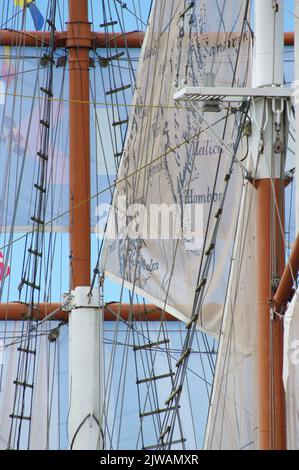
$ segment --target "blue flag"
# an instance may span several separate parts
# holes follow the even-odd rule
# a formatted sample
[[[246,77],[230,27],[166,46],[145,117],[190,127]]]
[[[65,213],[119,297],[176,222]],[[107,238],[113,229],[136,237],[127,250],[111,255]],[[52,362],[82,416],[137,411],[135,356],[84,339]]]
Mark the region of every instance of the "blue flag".
[[[40,11],[36,5],[35,2],[32,2],[29,6],[30,11],[34,24],[36,30],[38,31],[42,30],[42,29],[44,25],[44,18]]]

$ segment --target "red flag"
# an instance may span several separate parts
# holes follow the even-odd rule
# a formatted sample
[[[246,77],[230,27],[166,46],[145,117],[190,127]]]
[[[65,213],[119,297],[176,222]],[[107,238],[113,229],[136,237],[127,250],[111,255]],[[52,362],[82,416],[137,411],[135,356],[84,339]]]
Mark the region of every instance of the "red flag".
[[[0,281],[2,281],[5,276],[6,278],[10,273],[10,267],[7,267],[6,273],[4,277],[4,274],[5,266],[4,257],[1,251],[0,254]]]

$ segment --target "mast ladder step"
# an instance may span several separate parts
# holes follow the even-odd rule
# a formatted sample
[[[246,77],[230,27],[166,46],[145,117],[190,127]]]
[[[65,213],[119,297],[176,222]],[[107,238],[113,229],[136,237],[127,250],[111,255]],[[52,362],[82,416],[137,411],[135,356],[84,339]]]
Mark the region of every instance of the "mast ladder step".
[[[129,85],[124,85],[120,87],[113,89],[110,90],[106,92],[106,96],[112,95],[125,90],[131,88],[131,84],[127,84]]]
[[[39,225],[44,225],[44,221],[38,218],[38,217],[33,216],[32,215],[31,220]]]
[[[13,419],[23,420],[30,421],[31,421],[31,417],[24,416],[20,415],[10,414],[9,417]]]
[[[196,315],[192,317],[192,318],[186,325],[186,329],[190,329],[194,323],[198,321],[199,317],[199,314],[196,314]]]
[[[115,153],[114,156],[116,158],[120,158],[123,154],[123,152],[117,152],[119,153]]]
[[[157,444],[149,446],[143,447],[143,450],[158,449],[162,448],[163,447],[179,444],[182,444],[186,442],[186,441],[185,437],[184,439],[177,440],[170,442],[163,443],[161,444]]]
[[[38,257],[42,258],[42,253],[37,251],[38,250],[35,250],[31,248],[29,248],[28,250],[28,254],[29,253],[37,257]]]
[[[108,22],[102,23],[100,25],[101,28],[107,27],[114,26],[118,24],[118,21],[112,21]]]
[[[51,19],[47,19],[47,22],[50,27],[55,31],[56,31],[56,29],[55,22]]]
[[[180,385],[178,388],[173,391],[165,402],[165,405],[169,405],[169,402],[170,404],[179,393],[180,395],[181,389],[182,391],[182,386]]]
[[[121,52],[117,53],[111,56],[107,57],[107,59],[111,61],[116,60],[117,60],[125,55],[125,52]]]
[[[46,161],[48,160],[48,155],[45,154],[40,151],[36,153],[38,154],[37,155],[42,159]]]
[[[28,349],[20,347],[16,349],[20,352],[23,352],[27,354],[31,354],[36,355],[36,352],[37,351]]]
[[[169,343],[169,339],[165,339],[167,340],[163,340],[156,342],[154,342],[146,344],[139,346],[135,346],[133,347],[133,351],[143,350],[146,349],[150,349],[154,347]]]
[[[211,243],[210,247],[208,249],[205,254],[206,256],[210,256],[213,251],[214,251],[215,247],[215,243]]]
[[[196,289],[196,293],[198,293],[207,283],[207,278],[203,278],[202,280]]]
[[[40,124],[49,129],[50,125],[51,124],[47,121],[43,119],[41,119],[40,122]]]
[[[27,285],[27,286],[37,290],[40,290],[40,286],[37,285],[27,280],[23,279],[22,282],[23,284]]]
[[[215,219],[216,217],[217,219],[221,216],[223,212],[223,208],[219,208],[219,209],[215,215]]]
[[[163,441],[166,435],[169,434],[170,430],[171,430],[171,426],[167,426],[167,428],[161,433],[159,437],[159,441],[163,440],[161,441]]]
[[[122,120],[115,122],[113,122],[112,125],[114,127],[120,126],[126,124],[128,124],[128,119],[124,119],[126,120]]]
[[[34,184],[34,187],[39,191],[45,194],[46,193],[46,189],[42,186],[37,184]]]
[[[53,95],[52,91],[46,88],[42,87],[40,87],[40,90],[44,93],[50,97],[53,97]]]
[[[180,15],[181,18],[183,18],[189,10],[193,8],[194,6],[194,1],[191,1],[190,3],[184,10]]]
[[[32,384],[27,384],[27,383],[15,380],[13,383],[18,386],[23,386],[21,387],[33,389],[34,387],[34,385]]]
[[[99,57],[99,62],[100,66],[105,67],[107,67],[111,61],[120,59],[121,57],[125,55],[125,53],[124,52],[120,52],[116,54],[111,56],[106,57],[100,56]]]
[[[161,414],[165,413],[169,411],[173,411],[180,407],[171,407],[160,409],[155,410],[146,412],[140,414],[140,418],[142,418],[154,415]]]
[[[138,385],[145,383],[152,382],[150,381],[155,381],[166,378],[172,377],[176,374],[173,372],[172,373],[168,373],[162,374],[158,376],[154,376],[147,378],[137,380],[136,383]]]
[[[190,356],[191,352],[191,348],[189,348],[185,350],[182,354],[179,360],[177,361],[176,366],[177,367],[179,367],[185,360],[186,359]]]

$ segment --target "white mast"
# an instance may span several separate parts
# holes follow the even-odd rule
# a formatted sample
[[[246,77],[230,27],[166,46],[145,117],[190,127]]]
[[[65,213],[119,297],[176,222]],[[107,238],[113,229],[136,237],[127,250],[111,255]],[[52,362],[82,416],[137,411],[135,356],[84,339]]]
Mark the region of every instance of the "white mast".
[[[283,60],[284,48],[284,1],[262,0],[255,1],[254,46],[253,75],[252,79],[253,87],[279,87],[283,85],[284,75],[284,64]],[[280,100],[278,99],[273,102],[270,98],[267,105],[268,109],[265,110],[264,100],[256,100],[252,109],[253,131],[251,142],[251,146],[253,153],[254,162],[257,172],[256,179],[273,178],[282,178],[282,158],[273,158],[273,144],[275,140],[274,120],[279,117],[274,115],[273,110],[273,103],[276,109],[280,110]],[[280,132],[282,142],[283,140],[283,114],[281,113]],[[262,144],[265,148],[260,152]]]
[[[253,66],[253,86],[257,87],[262,86],[270,86],[274,85],[279,86],[283,84],[284,71],[283,64],[284,40],[284,0],[277,1],[269,0],[257,0],[255,3],[255,22],[254,26],[255,36],[254,61]],[[275,8],[277,9],[276,15],[272,13]]]
[[[101,411],[102,395],[101,376],[100,374],[102,357],[101,350],[101,338],[102,334],[101,327],[101,315],[99,307],[99,294],[95,288],[92,297],[89,297],[90,288],[86,287],[78,287],[72,292],[71,301],[71,309],[69,335],[70,333],[70,391],[69,436],[70,446],[72,450],[93,450],[102,449],[103,441],[101,431]]]

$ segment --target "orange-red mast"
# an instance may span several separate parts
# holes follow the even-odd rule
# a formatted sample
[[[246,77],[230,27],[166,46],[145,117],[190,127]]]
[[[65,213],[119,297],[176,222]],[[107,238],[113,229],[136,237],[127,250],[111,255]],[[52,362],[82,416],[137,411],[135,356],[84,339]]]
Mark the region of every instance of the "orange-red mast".
[[[255,100],[255,105],[252,109],[253,132],[252,141],[252,148],[256,172],[256,185],[258,194],[257,217],[257,371],[258,431],[260,450],[282,450],[286,448],[285,401],[283,383],[283,322],[271,310],[271,302],[284,268],[285,249],[284,244],[284,184],[285,162],[285,120],[287,103],[283,99],[273,100],[269,98],[265,100]],[[283,83],[283,69],[284,21],[283,0],[272,2],[265,0],[258,0],[255,4],[254,48],[253,85],[257,87],[281,87]]]
[[[90,286],[90,281],[91,264],[90,257],[90,139],[89,68],[90,64],[89,51],[92,45],[92,38],[90,24],[88,20],[88,1],[69,0],[69,19],[66,46],[69,51],[69,118],[70,122],[69,139],[69,174],[70,196],[70,257],[71,261],[70,280],[71,288],[79,286]]]
[[[271,306],[270,300],[273,296],[273,272],[281,277],[284,267],[284,241],[281,223],[284,219],[284,180],[276,179],[274,183],[274,192],[271,179],[260,179],[257,184],[258,198],[257,219],[257,326],[258,340],[257,344],[258,360],[258,386],[259,446],[260,450],[282,450],[286,448],[285,401],[282,377],[283,373],[283,325],[281,320],[277,318],[272,321],[270,312]]]
[[[177,319],[168,313],[159,308],[154,305],[148,304],[145,306],[137,304],[133,305],[121,303],[109,303],[104,309],[104,321],[116,321],[119,317],[117,316],[121,315],[121,319],[125,321],[131,321],[133,316],[134,321],[161,321],[162,318],[167,321],[177,321]],[[28,316],[28,307],[25,303],[14,302],[16,303],[0,304],[0,321],[21,321]],[[54,313],[56,314],[50,319],[57,321],[61,321],[68,322],[69,316],[69,312],[63,311],[61,303],[40,303],[38,306],[38,313],[37,318],[41,319]]]
[[[144,38],[144,33],[142,32],[110,33],[96,32],[92,32],[92,49],[101,48],[106,48],[108,43],[113,47],[117,47],[121,48],[125,47],[132,48],[141,48]],[[50,40],[50,33],[46,32],[26,31],[16,31],[2,30],[0,33],[0,46],[11,46],[15,44],[21,44],[26,47],[40,47],[48,45]],[[63,31],[56,31],[55,36],[55,48],[62,48],[66,47],[67,36],[67,32]],[[294,32],[286,32],[284,36],[284,42],[285,46],[294,46]]]

